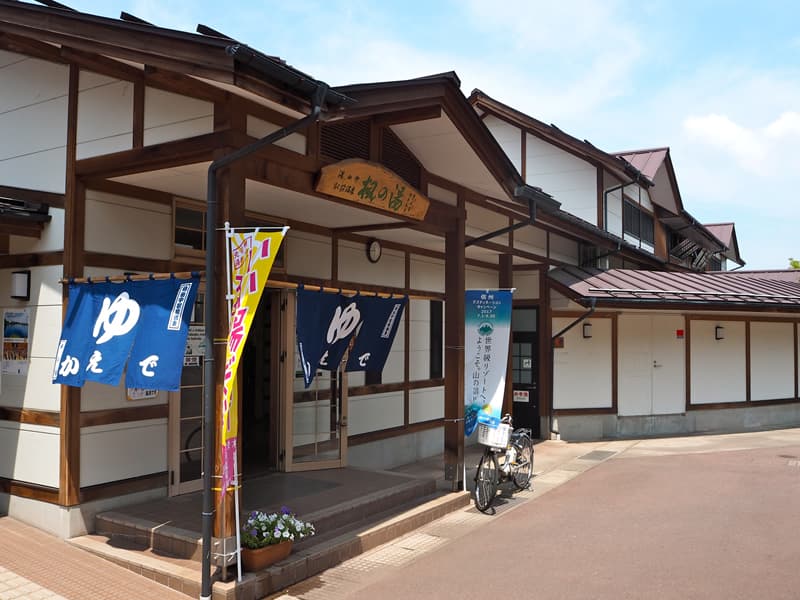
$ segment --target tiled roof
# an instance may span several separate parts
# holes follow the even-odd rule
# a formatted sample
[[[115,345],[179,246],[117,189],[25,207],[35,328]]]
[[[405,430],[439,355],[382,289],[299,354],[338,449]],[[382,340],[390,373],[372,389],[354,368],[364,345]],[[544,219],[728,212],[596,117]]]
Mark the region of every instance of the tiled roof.
[[[783,276],[745,272],[720,272],[698,273],[615,269],[604,271],[593,269],[573,267],[563,267],[549,272],[549,276],[557,288],[581,303],[588,304],[593,301],[598,305],[632,305],[636,307],[645,307],[649,305],[676,305],[697,306],[731,309],[756,309],[765,308],[796,311],[800,309],[800,282]]]
[[[649,179],[653,181],[658,170],[666,157],[669,150],[668,148],[656,148],[658,149],[641,150],[619,153],[615,153],[615,156],[623,159],[632,165]]]

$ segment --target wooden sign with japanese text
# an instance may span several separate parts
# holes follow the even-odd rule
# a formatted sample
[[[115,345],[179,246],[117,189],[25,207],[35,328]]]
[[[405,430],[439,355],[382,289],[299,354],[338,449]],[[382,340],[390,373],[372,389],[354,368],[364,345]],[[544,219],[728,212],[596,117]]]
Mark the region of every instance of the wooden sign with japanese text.
[[[383,211],[418,220],[424,220],[430,203],[426,197],[394,173],[377,164],[357,159],[348,159],[322,168],[316,187],[317,192],[374,207]]]

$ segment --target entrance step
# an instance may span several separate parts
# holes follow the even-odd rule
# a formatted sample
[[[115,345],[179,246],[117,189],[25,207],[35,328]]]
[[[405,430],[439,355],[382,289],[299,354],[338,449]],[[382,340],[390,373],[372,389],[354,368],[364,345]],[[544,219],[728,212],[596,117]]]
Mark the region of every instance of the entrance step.
[[[213,600],[256,600],[321,572],[326,569],[412,531],[449,513],[468,505],[471,500],[467,492],[443,494],[435,492],[423,498],[417,497],[389,508],[377,498],[365,498],[363,504],[349,504],[341,510],[321,509],[316,516],[306,515],[307,519],[319,518],[324,525],[317,535],[297,543],[291,555],[285,560],[257,573],[245,573],[241,582],[215,582],[213,588]],[[91,535],[74,538],[68,542],[195,598],[199,596],[201,571],[199,562],[191,558],[178,558],[135,541],[138,534],[111,534],[106,536]],[[157,532],[151,532],[151,539],[176,534],[161,526]],[[373,512],[367,516],[361,511],[371,505]],[[342,516],[344,512],[355,513],[349,518]],[[228,570],[229,575],[235,574],[234,566]],[[106,523],[118,523],[107,518]]]

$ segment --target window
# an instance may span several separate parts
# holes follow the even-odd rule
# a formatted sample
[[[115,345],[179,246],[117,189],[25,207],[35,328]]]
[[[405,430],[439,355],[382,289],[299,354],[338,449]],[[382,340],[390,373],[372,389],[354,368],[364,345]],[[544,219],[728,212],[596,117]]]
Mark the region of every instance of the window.
[[[206,218],[205,211],[199,209],[183,203],[176,203],[175,214],[174,241],[177,254],[190,255],[204,252],[205,248],[206,224]]]
[[[634,204],[626,200],[623,204],[623,230],[624,234],[629,234],[645,242],[652,244],[654,243],[654,221],[652,216],[642,210]]]
[[[432,300],[430,303],[430,348],[429,352],[430,366],[430,379],[436,379],[443,377],[443,301]]]

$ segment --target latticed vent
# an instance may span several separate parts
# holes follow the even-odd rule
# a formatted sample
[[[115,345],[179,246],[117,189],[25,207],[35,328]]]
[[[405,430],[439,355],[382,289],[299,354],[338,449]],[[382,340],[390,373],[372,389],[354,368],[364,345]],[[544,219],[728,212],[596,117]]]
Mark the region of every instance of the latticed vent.
[[[337,160],[342,160],[350,158],[359,158],[369,160],[369,149],[370,127],[368,120],[361,121],[348,121],[325,124],[321,126],[321,152],[324,156]]]
[[[421,168],[416,159],[395,134],[387,128],[383,131],[382,140],[382,163],[401,177],[414,187],[419,188],[421,176]]]

